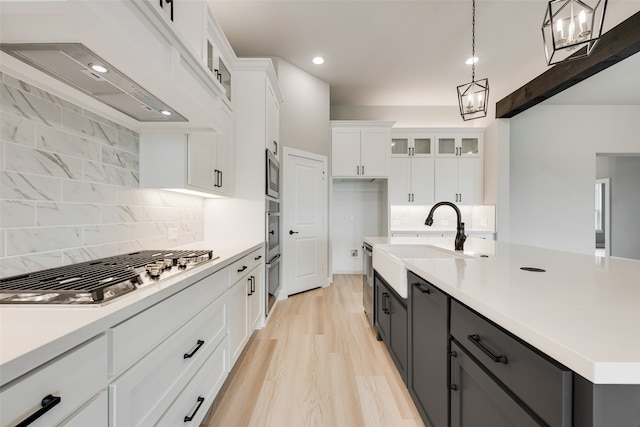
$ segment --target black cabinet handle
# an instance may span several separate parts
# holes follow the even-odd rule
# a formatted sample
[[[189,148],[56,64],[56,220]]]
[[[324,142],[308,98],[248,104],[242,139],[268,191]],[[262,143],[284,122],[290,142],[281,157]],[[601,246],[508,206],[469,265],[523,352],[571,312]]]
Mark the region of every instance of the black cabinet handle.
[[[389,296],[391,296],[387,293],[385,291],[382,295],[383,299],[383,312],[386,314],[390,314],[389,301]],[[386,301],[386,305],[385,303]]]
[[[468,339],[473,343],[484,353],[496,363],[500,363],[507,364],[509,359],[504,355],[497,355],[487,347],[481,343],[480,336],[477,334],[468,335]]]
[[[456,384],[450,384],[448,387],[449,389],[454,391],[458,390],[458,388]]]
[[[189,416],[185,416],[184,418],[184,422],[188,422],[192,421],[198,411],[202,405],[205,399],[201,396],[197,398],[198,404],[193,413]]]
[[[255,293],[255,280],[256,280],[255,276],[252,276],[250,277],[251,281],[251,294]]]
[[[41,405],[42,407],[21,422],[15,426],[17,427],[25,427],[31,424],[61,402],[61,397],[49,394],[41,400]]]
[[[413,285],[419,289],[422,293],[430,294],[431,293],[429,288],[423,287],[424,286],[420,283],[414,283]]]
[[[278,153],[278,144],[275,140],[273,141],[274,147],[274,155],[277,155]]]
[[[197,351],[201,348],[204,343],[204,341],[202,340],[197,340],[197,344],[194,350],[190,353],[185,353],[183,356],[184,359],[187,359],[193,357]]]
[[[295,232],[292,230],[290,230],[289,233],[291,235],[295,234],[299,234],[299,232]]]
[[[275,234],[275,230],[270,230],[269,233],[270,235],[274,235]]]
[[[223,181],[222,179],[223,175],[222,171],[219,171],[219,187],[222,187],[223,185]]]
[[[237,270],[238,273],[245,271],[248,267],[247,266],[243,266],[242,268]]]
[[[253,259],[256,261],[259,260],[262,258],[262,255],[259,255]]]

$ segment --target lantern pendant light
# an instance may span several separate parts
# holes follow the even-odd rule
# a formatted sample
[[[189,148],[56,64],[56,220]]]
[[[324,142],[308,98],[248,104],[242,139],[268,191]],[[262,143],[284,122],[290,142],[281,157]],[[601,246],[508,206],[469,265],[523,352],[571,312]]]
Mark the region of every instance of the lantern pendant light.
[[[607,0],[551,0],[548,4],[542,27],[542,32],[546,57],[548,66],[561,62],[582,58],[589,56],[601,36]]]
[[[460,112],[462,119],[466,121],[478,118],[485,117],[487,114],[489,91],[488,79],[475,80],[475,60],[472,59],[472,82],[458,86],[457,90]],[[475,0],[472,0],[472,58],[475,58]]]

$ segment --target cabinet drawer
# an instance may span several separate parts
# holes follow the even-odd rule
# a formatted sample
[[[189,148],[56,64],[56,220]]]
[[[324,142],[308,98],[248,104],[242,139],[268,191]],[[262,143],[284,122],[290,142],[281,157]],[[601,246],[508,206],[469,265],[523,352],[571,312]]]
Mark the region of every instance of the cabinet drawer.
[[[107,380],[107,345],[105,335],[100,336],[72,350],[40,368],[33,371],[18,379],[0,391],[0,426],[14,426],[42,408],[41,399],[50,394],[61,398],[60,402],[46,412],[30,425],[34,427],[56,425],[102,389],[106,388]]]
[[[456,301],[451,302],[451,334],[454,339],[497,378],[513,392],[547,424],[555,426],[570,426],[572,418],[572,372],[567,368],[545,357],[506,331]]]
[[[193,316],[225,292],[228,286],[228,273],[227,268],[220,270],[124,322],[107,331],[112,352],[112,356],[109,366],[109,374],[113,377],[117,376],[143,356],[181,326]]]
[[[182,426],[199,426],[226,378],[227,370],[228,341],[226,336],[221,344],[215,349],[213,353],[207,360],[202,368],[194,375],[192,379],[186,387],[156,425],[160,427],[165,426],[169,427]]]
[[[110,405],[110,417],[113,426],[153,425],[162,414],[163,409],[170,405],[196,371],[201,367],[206,359],[226,335],[228,330],[226,319],[226,299],[222,298],[209,306],[136,364],[110,385],[111,400]]]
[[[232,286],[239,280],[243,277],[247,275],[255,266],[259,265],[262,261],[262,251],[263,250],[259,249],[243,257],[235,262],[229,266],[229,285]]]
[[[80,409],[73,414],[67,419],[61,423],[58,427],[85,427],[89,426],[94,427],[108,427],[108,394],[106,389],[95,396]]]

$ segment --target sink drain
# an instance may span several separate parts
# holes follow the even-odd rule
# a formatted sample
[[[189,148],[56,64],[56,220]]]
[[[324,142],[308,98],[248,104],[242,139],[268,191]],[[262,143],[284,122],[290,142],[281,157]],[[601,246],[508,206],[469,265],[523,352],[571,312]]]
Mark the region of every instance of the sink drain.
[[[546,270],[540,268],[532,267],[521,267],[520,269],[525,271],[536,272],[546,272]]]

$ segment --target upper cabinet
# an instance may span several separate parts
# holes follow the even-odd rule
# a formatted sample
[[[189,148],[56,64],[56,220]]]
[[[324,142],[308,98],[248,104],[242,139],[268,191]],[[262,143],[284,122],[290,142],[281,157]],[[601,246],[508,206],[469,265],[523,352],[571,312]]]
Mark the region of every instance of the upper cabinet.
[[[279,138],[279,106],[280,102],[268,80],[267,79],[266,86],[266,148],[269,149],[277,158],[279,155],[279,149],[280,145]]]
[[[389,172],[389,162],[388,149],[393,122],[339,121],[332,121],[332,148],[331,153],[332,163],[331,168],[333,177],[387,177]]]
[[[468,132],[461,130],[459,131],[436,136],[435,179],[435,202],[446,201],[461,204],[474,205],[483,203],[483,147],[482,130],[474,132]]]
[[[390,166],[388,182],[388,195],[389,203],[393,205],[413,204],[422,205],[434,204],[434,151],[433,146],[434,136],[420,132],[415,133],[408,130],[392,129],[390,148]]]
[[[220,114],[224,118],[222,126],[223,132],[219,133],[207,132],[196,132],[184,133],[178,132],[142,133],[140,140],[140,179],[141,187],[148,188],[158,188],[191,192],[205,196],[232,196],[234,188],[234,131],[233,114],[224,106]]]

